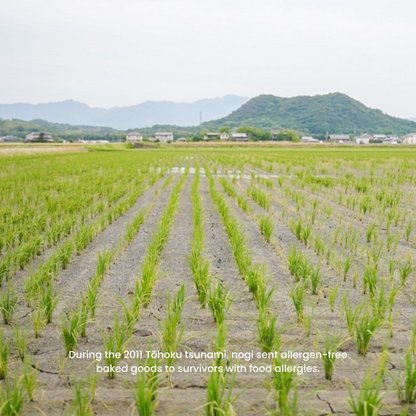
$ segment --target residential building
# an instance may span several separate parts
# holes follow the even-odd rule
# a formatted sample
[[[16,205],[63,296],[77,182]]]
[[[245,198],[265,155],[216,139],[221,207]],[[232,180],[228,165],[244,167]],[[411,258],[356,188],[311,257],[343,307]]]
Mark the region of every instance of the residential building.
[[[0,137],[0,142],[15,142],[19,141],[19,138],[16,136],[11,135],[8,135]]]
[[[224,132],[220,134],[220,140],[229,140],[230,137],[228,133]]]
[[[29,142],[36,141],[40,141],[53,142],[54,141],[52,136],[51,133],[47,132],[33,132],[26,135],[26,141]]]
[[[126,135],[126,142],[129,143],[133,143],[142,142],[143,140],[143,136],[138,132],[131,132]]]
[[[247,142],[248,140],[247,134],[245,133],[233,133],[231,139],[232,141]]]
[[[319,142],[319,140],[314,138],[310,136],[302,136],[301,138],[301,142],[304,143],[308,143]]]
[[[336,134],[332,134],[328,136],[328,141],[337,142],[339,143],[350,142],[350,139],[351,140],[349,135]]]
[[[203,139],[205,141],[212,140],[216,140],[220,138],[220,133],[214,132],[207,132]]]
[[[187,141],[186,138],[182,137],[178,139],[177,142],[186,142]]]
[[[371,134],[366,133],[360,136],[355,137],[355,142],[358,144],[369,144],[373,137]]]
[[[416,133],[411,133],[406,135],[401,138],[403,144],[416,144]]]
[[[174,139],[173,133],[169,132],[156,132],[155,135],[155,141],[164,142],[173,141]]]

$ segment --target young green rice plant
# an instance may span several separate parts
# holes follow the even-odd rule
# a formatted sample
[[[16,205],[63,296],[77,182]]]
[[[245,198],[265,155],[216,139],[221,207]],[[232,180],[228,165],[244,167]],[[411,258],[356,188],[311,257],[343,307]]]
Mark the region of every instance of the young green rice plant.
[[[410,236],[414,226],[412,218],[411,217],[406,228],[406,233],[405,231],[406,237],[406,241],[409,242]]]
[[[83,294],[82,300],[81,301],[77,309],[77,311],[79,315],[79,335],[83,338],[87,337],[86,336],[87,327],[89,315],[88,304],[88,300],[86,294]]]
[[[321,346],[321,351],[325,374],[325,378],[328,380],[332,380],[332,376],[335,368],[335,362],[336,358],[335,353],[337,353],[346,341],[340,333],[328,333],[328,329],[326,327],[325,335],[319,334],[319,343]]]
[[[277,328],[277,319],[275,315],[271,315],[267,310],[263,309],[259,311],[259,319],[257,323],[258,331],[258,342],[260,346],[264,352],[269,352],[273,349],[276,344],[276,340],[279,335]]]
[[[396,268],[396,261],[394,259],[390,259],[389,262],[389,277],[391,281],[393,279]]]
[[[352,259],[353,258],[349,257],[345,259],[343,273],[343,281],[346,282],[349,271],[352,265]]]
[[[216,282],[211,284],[210,292],[209,297],[208,303],[213,315],[213,317],[218,326],[224,323],[226,315],[232,303],[232,299],[227,288],[224,289],[220,281]]]
[[[259,205],[268,212],[270,209],[271,199],[271,195],[258,188],[254,187],[252,187],[247,190],[247,194]]]
[[[31,356],[26,356],[23,366],[23,373],[21,379],[22,384],[27,392],[28,397],[30,401],[34,401],[34,397],[36,389],[38,385],[38,370],[35,368],[33,368],[33,362]]]
[[[17,303],[17,296],[15,292],[14,287],[10,282],[6,291],[1,293],[0,300],[0,307],[3,317],[4,324],[10,324],[14,315]]]
[[[357,397],[354,397],[351,385],[348,387],[349,391],[349,395],[348,404],[355,415],[360,416],[378,416],[382,407],[382,395],[381,391],[382,385],[382,381],[379,377],[374,378],[371,372],[368,371],[361,385],[361,387]]]
[[[376,332],[380,327],[383,323],[383,319],[378,316],[373,315],[371,310],[368,306],[363,309],[360,319],[357,316],[357,321],[355,324],[355,330],[357,350],[360,355],[366,356],[369,348],[370,343]]]
[[[362,310],[364,306],[364,304],[359,304],[355,310],[353,310],[347,293],[347,294],[344,295],[343,300],[343,305],[348,329],[350,337],[354,336],[356,323],[359,315]]]
[[[299,283],[298,283],[292,287],[290,293],[290,297],[291,297],[295,307],[297,315],[297,322],[300,323],[303,321],[304,312],[305,296],[305,288],[303,284]]]
[[[369,289],[370,295],[370,296],[374,296],[376,292],[377,285],[379,280],[378,277],[378,271],[376,267],[372,265],[366,265],[365,267],[365,271],[363,279],[363,291],[364,295],[367,291],[367,287]]]
[[[21,385],[16,377],[14,377],[13,382],[10,380],[4,384],[0,385],[0,410],[2,416],[18,416],[22,414],[25,406],[27,402],[24,391],[24,387]]]
[[[115,314],[114,323],[114,329],[108,333],[109,332],[104,333],[103,340],[105,351],[109,353],[105,355],[105,361],[107,365],[115,367],[122,358],[128,341],[128,333],[127,326],[122,322],[120,326],[120,323],[117,314]],[[116,371],[109,371],[108,375],[110,379],[114,379],[116,376]]]
[[[93,399],[90,392],[86,387],[84,382],[80,381],[75,381],[73,387],[73,396],[72,403],[74,410],[74,415],[79,416],[89,416],[94,414],[92,407],[92,403]]]
[[[328,298],[329,296],[330,311],[333,312],[335,311],[335,303],[338,297],[339,289],[339,284],[338,284],[333,287],[333,288],[329,290],[329,293]]]
[[[215,371],[210,374],[207,385],[207,393],[206,416],[232,416],[236,415],[235,407],[235,403],[238,398],[234,396],[233,389],[234,389],[236,373],[222,372]]]
[[[96,309],[98,305],[99,295],[99,283],[95,280],[94,279],[88,283],[87,288],[87,293],[86,297],[87,303],[87,308],[90,312],[90,315],[91,319],[95,319]]]
[[[262,234],[265,238],[268,243],[269,243],[273,233],[274,229],[274,222],[271,216],[261,216],[260,218],[259,216],[260,224],[260,229]]]
[[[413,354],[411,350],[408,350],[405,355],[403,360],[404,366],[404,374],[402,374],[398,377],[393,379],[397,387],[398,396],[399,400],[403,403],[412,404],[416,402],[416,362]]]
[[[134,219],[132,222],[127,224],[126,227],[126,231],[124,237],[124,245],[126,246],[131,243],[134,237],[140,229],[144,221],[146,213],[146,210],[142,210]]]
[[[8,363],[9,347],[9,343],[4,337],[3,329],[1,329],[0,332],[0,380],[2,380],[6,378],[8,370]]]
[[[102,279],[113,261],[115,254],[115,250],[113,250],[105,249],[102,253],[98,253],[98,258],[96,274],[98,280],[101,282]]]
[[[157,394],[160,382],[160,373],[158,370],[161,364],[159,359],[150,358],[147,358],[145,363],[138,363],[142,366],[147,367],[151,370],[147,372],[138,372],[136,378],[136,382],[131,388],[137,410],[140,416],[150,416],[154,414],[158,404],[157,399]],[[152,351],[151,342],[149,344],[149,350]]]
[[[404,263],[402,263],[399,267],[399,272],[401,283],[402,288],[406,285],[409,275],[413,272],[414,268],[414,266],[413,262],[409,259]]]
[[[81,330],[81,323],[79,310],[75,311],[71,310],[67,315],[62,318],[61,325],[62,335],[65,347],[66,355],[68,357],[70,351],[74,351],[78,342]]]
[[[73,241],[74,240],[69,240],[69,241],[61,246],[58,250],[58,258],[61,266],[64,271],[67,267],[73,255],[76,251],[76,247]]]
[[[58,303],[58,299],[57,294],[54,294],[54,288],[53,284],[48,284],[47,283],[46,288],[43,288],[41,301],[42,299],[42,305],[45,316],[46,324],[52,323],[53,313]]]
[[[185,285],[183,285],[178,292],[172,301],[169,296],[168,300],[167,311],[167,316],[164,322],[162,330],[162,341],[161,343],[165,352],[173,352],[177,351],[181,344],[184,333],[184,327],[180,327],[180,323],[185,302]],[[170,356],[167,360],[167,365],[170,366],[175,362],[175,358]]]
[[[43,328],[46,324],[45,315],[42,308],[40,304],[39,304],[37,308],[33,311],[32,316],[33,323],[34,327],[35,335],[36,338],[42,338]]]
[[[269,409],[269,414],[276,416],[280,415],[291,416],[296,416],[298,413],[298,383],[296,379],[296,373],[294,372],[284,371],[285,366],[293,365],[289,360],[280,358],[274,358],[272,376],[271,381],[267,382],[266,386],[276,403],[276,409]]]
[[[21,328],[18,326],[16,326],[13,331],[13,340],[17,350],[19,358],[23,361],[24,361],[27,351],[28,342],[29,342],[27,335],[26,330]]]
[[[309,269],[309,278],[311,285],[311,291],[313,295],[317,295],[322,285],[320,264],[319,263],[317,267],[316,268],[311,265]]]

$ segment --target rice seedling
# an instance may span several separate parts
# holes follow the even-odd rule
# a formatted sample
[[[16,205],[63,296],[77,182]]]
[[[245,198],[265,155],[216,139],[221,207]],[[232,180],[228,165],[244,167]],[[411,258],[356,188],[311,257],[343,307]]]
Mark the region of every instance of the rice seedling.
[[[269,243],[273,233],[274,229],[274,222],[271,216],[261,216],[260,218],[259,216],[260,224],[260,229],[262,234],[265,238],[268,243]]]
[[[220,372],[215,371],[210,374],[207,384],[207,393],[206,416],[232,416],[236,414],[235,407],[235,403],[237,399],[233,392],[236,373]]]
[[[402,287],[406,286],[407,281],[409,276],[413,271],[414,270],[414,266],[413,262],[409,259],[404,263],[402,263],[399,267],[399,273]]]
[[[77,416],[89,416],[94,414],[92,407],[93,398],[88,390],[85,386],[85,383],[81,381],[75,381],[73,387],[73,396],[72,403],[74,410],[74,414]]]
[[[258,331],[258,342],[260,346],[264,352],[270,352],[275,347],[277,338],[279,337],[279,333],[277,329],[277,318],[275,315],[271,315],[268,311],[263,309],[259,313],[259,319],[257,323]]]
[[[414,226],[412,217],[411,219],[410,217],[407,227],[406,228],[405,234],[406,236],[406,241],[409,242],[410,236]]]
[[[66,356],[69,356],[69,352],[75,350],[80,335],[81,329],[81,323],[79,311],[75,311],[71,310],[67,315],[62,317],[61,326],[62,336],[64,343],[65,348]]]
[[[269,409],[269,414],[274,415],[283,415],[294,416],[298,414],[298,383],[296,379],[296,372],[283,371],[285,367],[293,364],[289,361],[281,358],[275,358],[273,362],[272,380],[267,382],[266,386],[276,403],[276,409]]]
[[[45,315],[42,308],[40,304],[39,305],[33,313],[32,316],[35,334],[36,339],[37,338],[41,338],[42,336],[43,328],[46,324]]]
[[[353,413],[359,416],[378,416],[382,408],[382,392],[381,394],[382,381],[378,378],[374,379],[370,371],[368,371],[361,385],[361,387],[357,397],[354,397],[351,385],[349,388],[349,396],[348,403]]]
[[[328,333],[328,329],[326,327],[325,331],[325,335],[319,334],[319,342],[317,343],[321,345],[321,351],[325,374],[325,378],[328,380],[332,380],[332,376],[335,368],[335,363],[336,357],[335,353],[337,353],[346,341],[340,333]]]
[[[122,321],[121,326],[117,314],[115,314],[114,323],[114,328],[112,331],[104,333],[103,340],[104,348],[107,353],[104,358],[107,365],[114,368],[123,357],[124,352],[128,341],[128,331],[126,325]],[[110,379],[113,379],[117,376],[115,371],[109,371],[108,375]]]
[[[42,304],[45,316],[46,324],[52,323],[53,313],[58,303],[58,299],[57,294],[54,294],[54,286],[51,284],[47,285],[46,286],[42,292]]]
[[[10,324],[13,318],[15,311],[17,303],[17,296],[15,292],[14,287],[10,282],[7,288],[7,290],[0,294],[0,307],[3,317],[4,324]]]
[[[184,327],[180,327],[180,323],[185,302],[185,285],[182,285],[173,300],[173,301],[168,297],[167,315],[162,327],[162,339],[161,344],[165,352],[173,352],[177,351],[181,344],[184,334]],[[167,365],[170,366],[175,362],[175,358],[171,356],[167,360]]]
[[[371,296],[375,295],[378,282],[378,272],[377,268],[372,265],[368,265],[365,267],[365,271],[363,279],[363,294],[365,294],[368,288]]]
[[[292,287],[289,295],[291,297],[295,307],[297,315],[297,322],[300,323],[303,321],[304,312],[305,294],[305,289],[303,285],[299,283],[298,283]]]
[[[232,299],[227,288],[224,289],[221,282],[217,281],[211,285],[208,303],[213,315],[215,322],[219,325],[223,324],[225,320],[226,314],[231,306],[232,302]]]
[[[159,360],[149,357],[144,364],[140,363],[138,364],[149,368],[151,371],[145,372],[137,373],[136,382],[131,388],[137,410],[140,416],[149,416],[153,415],[158,405],[157,398],[157,394],[160,382],[160,373],[159,369],[161,369]],[[149,350],[152,350],[151,341],[149,344]]]
[[[38,370],[35,368],[33,368],[33,364],[31,356],[27,356],[24,361],[23,368],[23,373],[21,379],[22,384],[25,389],[27,394],[30,401],[34,401],[34,397],[36,389],[38,385]]]
[[[24,390],[23,386],[19,384],[18,378],[14,377],[13,381],[9,380],[4,384],[0,385],[0,410],[2,416],[18,416],[22,414],[27,401],[25,397]]]
[[[351,304],[349,300],[348,294],[345,294],[343,298],[343,302],[344,312],[346,319],[348,330],[351,337],[354,336],[356,324],[358,317],[364,306],[364,304],[360,304],[353,312]]]
[[[26,356],[28,343],[29,342],[25,329],[19,328],[21,327],[16,326],[13,331],[13,340],[17,350],[19,358],[20,358],[23,362]]]
[[[98,305],[99,295],[99,284],[94,280],[93,280],[87,284],[87,293],[86,297],[87,303],[87,308],[90,312],[90,315],[91,319],[95,319],[96,309]]]
[[[333,312],[335,311],[335,303],[338,297],[339,289],[339,284],[338,284],[333,287],[333,288],[329,290],[329,293],[328,298],[329,296],[330,311]]]
[[[349,271],[352,265],[352,259],[353,258],[349,257],[345,259],[343,273],[343,281],[346,282]]]
[[[367,307],[365,307],[362,312],[360,317],[355,324],[355,330],[357,350],[360,355],[366,356],[369,348],[370,343],[376,332],[380,327],[383,323],[383,319],[378,316],[372,315],[371,310]]]
[[[408,350],[405,355],[403,360],[404,366],[404,373],[398,377],[393,379],[396,385],[399,400],[403,403],[412,404],[416,402],[416,362],[414,358],[414,355],[411,350]]]
[[[6,378],[8,370],[9,345],[9,343],[4,337],[3,329],[1,327],[0,332],[0,380],[2,380]]]

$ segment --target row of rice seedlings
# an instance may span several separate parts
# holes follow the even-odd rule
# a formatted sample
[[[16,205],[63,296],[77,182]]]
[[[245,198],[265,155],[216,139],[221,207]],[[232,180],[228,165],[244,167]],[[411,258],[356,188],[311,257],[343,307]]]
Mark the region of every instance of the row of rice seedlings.
[[[227,193],[230,196],[234,199],[235,199],[239,206],[246,214],[250,214],[252,210],[249,204],[248,205],[248,200],[242,195],[238,193],[234,187],[224,178],[220,178],[220,181],[224,189]]]
[[[209,183],[211,196],[218,208],[223,220],[237,265],[240,273],[244,278],[248,287],[251,292],[259,310],[258,333],[259,338],[258,340],[259,344],[264,351],[270,351],[273,347],[275,341],[278,334],[276,329],[277,321],[271,317],[270,306],[273,289],[267,289],[267,285],[268,281],[265,275],[265,270],[264,266],[254,262],[245,241],[245,235],[237,220],[232,214],[230,209],[225,200],[215,187],[215,181],[209,169],[205,166]]]
[[[253,187],[248,188],[247,191],[247,195],[253,199],[256,202],[263,208],[267,211],[271,210],[270,209],[271,200],[272,198],[270,193],[267,193],[260,189],[260,188],[251,186]]]
[[[117,248],[110,250],[106,248],[102,252],[98,253],[98,259],[95,274],[90,281],[87,287],[87,292],[82,298],[76,310],[72,310],[63,320],[61,325],[63,338],[67,357],[70,351],[74,350],[80,337],[86,337],[87,324],[90,319],[94,319],[99,296],[99,288],[104,277],[111,265],[114,261],[128,245],[139,231],[144,221],[146,216],[153,208],[154,200],[147,210],[143,210],[138,213],[131,223],[127,223],[125,233]],[[130,309],[122,299],[119,300],[123,307],[128,331],[131,337],[134,326],[138,319],[141,307],[141,303],[133,301]]]
[[[180,193],[188,175],[190,166],[188,162],[185,172],[180,181],[175,186],[172,191],[171,197],[167,207],[158,225],[157,231],[152,241],[149,246],[141,268],[142,275],[136,286],[135,296],[143,306],[147,306],[150,301],[153,288],[156,283],[158,272],[160,257],[163,249],[168,239],[170,231],[178,205]]]
[[[198,293],[200,303],[203,309],[208,301],[211,280],[210,269],[210,263],[203,256],[203,251],[205,242],[204,235],[204,216],[201,197],[199,193],[200,173],[200,166],[195,162],[195,178],[192,188],[193,214],[194,213],[193,219],[194,227],[193,232],[194,240],[192,245],[189,263],[193,274],[196,288]]]

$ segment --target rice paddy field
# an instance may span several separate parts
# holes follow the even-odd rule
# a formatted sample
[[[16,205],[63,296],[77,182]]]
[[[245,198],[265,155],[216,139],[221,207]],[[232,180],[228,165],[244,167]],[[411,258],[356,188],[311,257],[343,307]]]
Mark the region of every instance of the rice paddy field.
[[[8,415],[306,415],[410,415],[416,413],[416,272],[416,151],[412,149],[364,148],[194,148],[150,150],[97,151],[0,155],[0,415]]]

